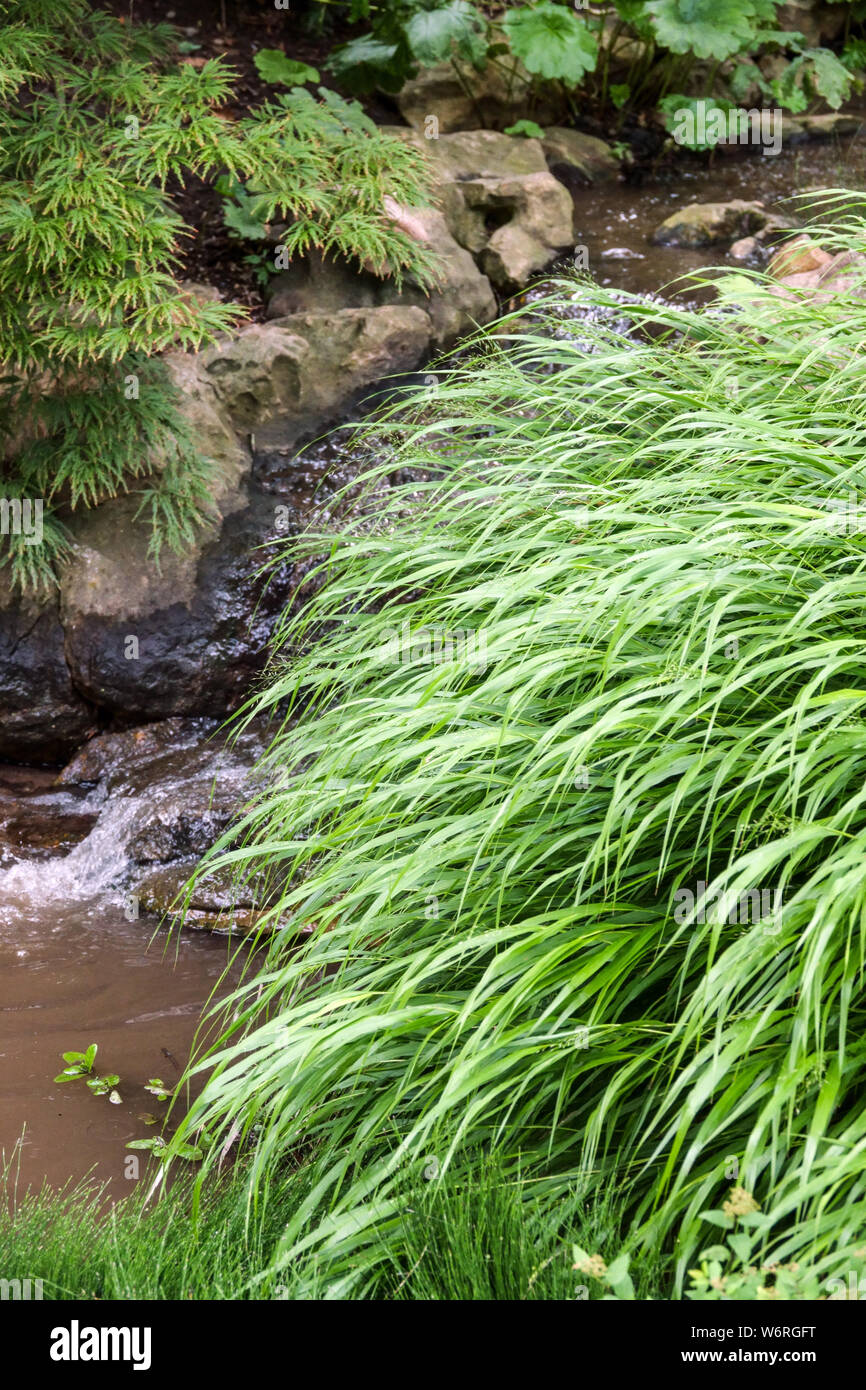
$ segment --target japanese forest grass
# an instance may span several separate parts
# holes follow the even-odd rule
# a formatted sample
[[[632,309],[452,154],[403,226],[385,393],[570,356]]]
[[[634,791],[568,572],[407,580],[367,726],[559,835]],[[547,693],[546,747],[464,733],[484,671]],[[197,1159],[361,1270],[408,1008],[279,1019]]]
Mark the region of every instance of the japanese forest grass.
[[[239,1125],[251,1157],[251,1193],[261,1193],[299,1152],[307,1156],[309,1191],[287,1223],[275,1260],[298,1271],[324,1258],[352,1291],[374,1286],[378,1269],[401,1249],[400,1195],[407,1164],[471,1176],[478,1150],[494,1147],[534,1211],[556,1211],[567,1193],[615,1191],[627,1207],[632,1258],[670,1261],[678,1291],[696,1252],[717,1238],[700,1214],[720,1207],[735,1177],[761,1204],[762,1257],[837,1272],[866,1224],[866,1005],[866,528],[849,503],[866,490],[865,301],[851,291],[825,301],[779,290],[759,275],[723,272],[712,310],[630,301],[574,280],[478,342],[478,349],[380,426],[371,484],[406,467],[416,472],[338,534],[303,539],[327,582],[282,629],[267,687],[246,712],[273,715],[278,729],[265,763],[267,789],[217,854],[237,870],[287,880],[270,915],[285,922],[233,998],[234,1018],[201,1066],[216,1067],[181,1133],[205,1124],[216,1142]],[[821,237],[866,251],[864,225],[851,215]],[[424,637],[439,632],[439,660],[424,659]],[[756,889],[777,909],[755,918]]]

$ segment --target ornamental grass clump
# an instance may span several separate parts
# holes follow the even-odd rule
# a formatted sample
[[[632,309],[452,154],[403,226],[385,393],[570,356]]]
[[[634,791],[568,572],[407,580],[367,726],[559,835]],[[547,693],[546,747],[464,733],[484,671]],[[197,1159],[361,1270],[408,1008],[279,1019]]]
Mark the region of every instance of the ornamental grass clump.
[[[639,301],[572,280],[480,342],[478,353],[378,426],[381,460],[368,479],[411,477],[337,535],[307,535],[299,549],[319,559],[321,588],[283,627],[268,685],[247,710],[276,718],[264,792],[218,853],[234,870],[286,876],[271,918],[285,922],[232,999],[233,1018],[202,1065],[216,1068],[181,1131],[240,1132],[251,1157],[252,1188],[278,1180],[300,1154],[312,1168],[310,1193],[287,1225],[278,1260],[342,1262],[343,1287],[373,1287],[384,1252],[400,1245],[400,1171],[421,1161],[470,1178],[478,1151],[492,1148],[537,1207],[613,1188],[628,1207],[631,1256],[665,1255],[680,1291],[733,1184],[752,1195],[753,1264],[801,1262],[821,1277],[839,1274],[866,1218],[866,1011],[863,990],[866,955],[866,394],[863,389],[866,304],[855,282],[832,298],[780,293],[762,276],[724,272],[710,310]],[[412,647],[411,636],[433,631],[484,634],[482,665],[463,644]],[[841,215],[819,238],[866,253],[864,222]],[[393,632],[408,634],[410,659],[395,658]]]

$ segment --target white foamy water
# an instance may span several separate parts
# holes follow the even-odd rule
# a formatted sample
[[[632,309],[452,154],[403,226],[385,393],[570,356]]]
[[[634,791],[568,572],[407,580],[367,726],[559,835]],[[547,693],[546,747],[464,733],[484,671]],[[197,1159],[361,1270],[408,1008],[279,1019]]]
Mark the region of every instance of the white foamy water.
[[[101,896],[107,889],[117,885],[130,866],[127,848],[130,832],[141,819],[143,797],[118,797],[105,802],[96,823],[88,835],[67,854],[46,859],[23,858],[0,872],[0,923],[28,903],[41,907],[52,902],[69,902]]]

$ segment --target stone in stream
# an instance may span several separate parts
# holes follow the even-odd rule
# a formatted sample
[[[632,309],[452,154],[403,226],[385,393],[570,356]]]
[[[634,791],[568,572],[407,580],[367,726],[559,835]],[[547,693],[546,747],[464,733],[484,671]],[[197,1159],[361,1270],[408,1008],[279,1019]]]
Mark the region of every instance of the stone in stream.
[[[757,264],[761,262],[763,251],[762,245],[755,236],[748,236],[735,241],[730,247],[727,254],[729,258],[737,262]]]
[[[784,252],[779,252],[771,264],[771,273],[778,277],[779,284],[773,293],[789,297],[808,291],[817,302],[826,302],[839,294],[849,294],[859,298],[866,298],[866,257],[855,251],[843,251],[831,256],[805,238],[798,238],[799,245],[791,243],[794,253],[799,252],[799,260],[784,260]],[[786,244],[785,253],[790,249]]]
[[[782,232],[797,225],[792,219],[768,212],[762,202],[737,199],[728,202],[706,203],[693,203],[678,209],[667,217],[651,235],[650,242],[656,245],[691,248],[707,246],[727,241],[732,242],[748,236]]]
[[[618,178],[620,173],[620,164],[605,141],[591,135],[564,127],[554,127],[547,130],[541,143],[550,171],[565,183],[593,184],[612,181]]]
[[[258,788],[256,765],[267,744],[267,727],[254,721],[230,741],[215,720],[173,718],[127,731],[101,734],[92,739],[56,778],[55,798],[88,792],[82,807],[98,818],[92,834],[67,857],[68,870],[82,884],[127,888],[127,900],[139,911],[180,918],[169,910],[200,858],[235,821]],[[262,886],[238,888],[234,880],[218,875],[196,889],[187,925],[237,931],[252,931],[268,898]]]
[[[798,236],[783,242],[773,255],[769,263],[769,273],[777,278],[781,278],[798,273],[805,273],[819,270],[832,261],[834,257],[807,236]]]
[[[65,854],[86,837],[95,825],[99,812],[85,804],[82,788],[57,788],[50,771],[11,767],[0,764],[0,870],[22,859],[43,859]]]
[[[165,926],[179,926],[223,934],[250,935],[260,930],[276,931],[286,929],[283,922],[264,922],[267,898],[265,893],[235,879],[225,870],[210,873],[201,879],[187,892],[187,884],[195,865],[188,862],[152,869],[138,879],[135,890],[142,911],[160,918]]]

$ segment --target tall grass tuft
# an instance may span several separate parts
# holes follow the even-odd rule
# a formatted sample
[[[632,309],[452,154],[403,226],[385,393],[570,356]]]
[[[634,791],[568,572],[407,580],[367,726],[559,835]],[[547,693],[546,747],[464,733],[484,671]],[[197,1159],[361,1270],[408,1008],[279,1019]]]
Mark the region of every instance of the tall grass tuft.
[[[554,1211],[568,1192],[615,1189],[629,1208],[632,1252],[672,1256],[679,1290],[690,1261],[712,1234],[703,1217],[737,1180],[760,1202],[764,1256],[836,1272],[866,1223],[866,1008],[863,997],[866,901],[866,303],[856,283],[832,299],[783,295],[762,276],[726,273],[711,310],[628,300],[583,282],[562,282],[549,302],[506,321],[424,396],[405,403],[379,432],[380,461],[367,478],[378,499],[338,535],[308,535],[301,549],[320,557],[321,589],[283,628],[268,687],[247,712],[276,716],[279,727],[266,760],[268,786],[220,857],[239,871],[287,876],[271,920],[292,919],[233,998],[235,1016],[202,1064],[216,1068],[185,1127],[243,1128],[255,1189],[301,1151],[310,1156],[310,1192],[289,1221],[276,1260],[343,1259],[347,1289],[402,1252],[401,1167],[435,1158],[442,1172],[467,1175],[479,1148],[495,1147],[507,1173],[522,1172],[542,1210]],[[866,253],[864,225],[853,215],[820,236]]]

